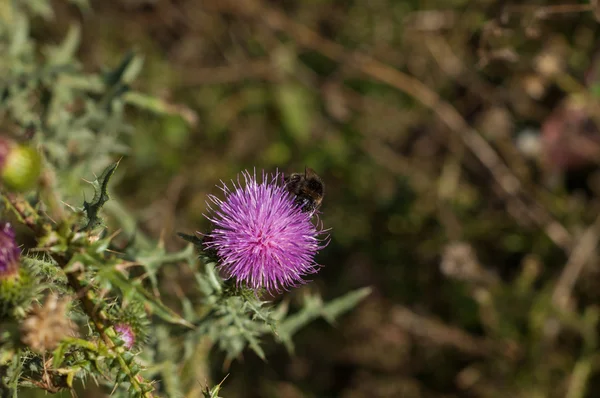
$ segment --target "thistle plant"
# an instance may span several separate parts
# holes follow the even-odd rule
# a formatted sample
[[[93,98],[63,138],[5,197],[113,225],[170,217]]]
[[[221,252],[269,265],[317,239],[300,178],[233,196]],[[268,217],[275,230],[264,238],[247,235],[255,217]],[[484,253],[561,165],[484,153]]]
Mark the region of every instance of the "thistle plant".
[[[79,41],[79,28],[73,25],[61,45],[40,47],[28,31],[33,12],[50,18],[50,4],[43,0],[32,0],[0,5],[0,51],[7,55],[0,60],[0,172],[1,181],[0,234],[0,397],[26,396],[27,389],[41,389],[51,393],[68,390],[100,389],[112,396],[159,397],[194,396],[200,381],[194,369],[199,363],[220,368],[224,364],[211,364],[207,352],[213,349],[225,352],[226,364],[237,359],[247,349],[266,359],[263,346],[269,337],[281,343],[293,353],[293,335],[305,324],[321,316],[331,322],[353,307],[369,293],[363,288],[325,304],[316,294],[305,293],[303,306],[291,312],[288,300],[270,301],[268,294],[306,283],[304,277],[319,271],[315,256],[324,247],[322,226],[311,214],[303,213],[283,185],[281,175],[264,173],[261,181],[245,171],[232,188],[222,186],[223,200],[211,195],[207,200],[213,204],[206,217],[214,224],[202,239],[195,235],[179,234],[188,242],[184,250],[168,252],[161,241],[134,231],[138,239],[131,239],[123,246],[118,232],[132,216],[118,198],[109,194],[115,176],[128,171],[118,160],[129,154],[123,137],[136,129],[125,120],[125,108],[137,108],[159,117],[178,111],[159,99],[131,90],[131,83],[142,67],[141,57],[128,53],[113,69],[97,74],[85,71],[75,56]],[[156,277],[163,270],[187,275],[186,286],[176,286],[176,296]],[[108,220],[107,202],[129,215]],[[218,379],[200,393],[216,397],[221,387]],[[94,195],[85,197],[81,192],[89,183]]]

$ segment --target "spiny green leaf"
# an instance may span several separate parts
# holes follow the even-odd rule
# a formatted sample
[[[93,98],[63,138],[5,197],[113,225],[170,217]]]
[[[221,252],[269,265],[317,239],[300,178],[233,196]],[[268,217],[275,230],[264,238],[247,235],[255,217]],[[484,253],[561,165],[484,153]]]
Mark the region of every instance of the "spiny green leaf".
[[[193,328],[193,325],[165,305],[158,299],[140,285],[139,281],[133,281],[126,279],[124,275],[117,271],[111,268],[101,270],[98,274],[98,278],[103,279],[110,282],[111,285],[116,287],[122,292],[125,297],[130,296],[146,301],[151,307],[154,314],[166,321],[171,323]]]
[[[24,52],[28,49],[28,45],[27,40],[29,36],[30,26],[29,21],[25,18],[21,16],[17,16],[16,22],[13,26],[12,33],[12,41],[11,39],[8,55],[16,58],[16,57]]]
[[[88,231],[101,224],[102,222],[98,215],[99,212],[102,207],[110,198],[107,191],[109,181],[119,164],[119,161],[108,166],[99,177],[91,183],[94,188],[95,193],[91,202],[84,201],[83,207],[88,219],[87,224],[81,229],[84,231]]]
[[[134,51],[129,51],[123,58],[121,62],[115,69],[108,72],[104,74],[104,81],[107,86],[112,86],[120,82],[122,82],[127,71],[136,58]]]
[[[252,350],[263,360],[267,359],[266,358],[265,354],[260,345],[260,343],[256,336],[259,334],[252,330],[247,327],[253,323],[251,322],[244,322],[244,319],[240,316],[241,314],[233,308],[229,308],[228,310],[231,311],[232,322],[236,327],[238,331],[244,338]],[[234,359],[234,355],[230,352],[228,354],[229,359]]]
[[[54,48],[50,47],[48,49],[49,54],[48,57],[48,63],[51,65],[63,65],[72,62],[80,43],[81,37],[81,29],[79,25],[74,24],[70,28],[62,44]]]
[[[331,323],[338,317],[344,313],[352,309],[371,293],[371,287],[365,287],[350,292],[329,302],[323,307],[322,312],[323,317]]]
[[[271,308],[267,307],[263,305],[269,302],[265,301],[260,301],[254,294],[247,291],[242,292],[242,296],[244,299],[244,308],[250,310],[252,314],[252,319],[259,319],[269,326],[275,331],[275,321],[271,315]]]
[[[228,373],[222,380],[219,384],[210,389],[209,388],[208,386],[202,391],[204,398],[222,398],[218,395],[222,387],[223,382],[226,380],[229,375]]]
[[[216,268],[216,264],[212,262],[209,262],[205,265],[207,280],[213,290],[219,293],[222,291],[222,285],[223,283],[222,279],[218,276]]]
[[[89,3],[89,0],[70,0],[70,4],[71,3],[77,6],[81,12],[86,12],[90,11],[91,7]]]
[[[146,271],[146,275],[150,281],[155,292],[158,291],[158,281],[157,274],[159,270],[164,264],[173,263],[177,263],[183,261],[187,261],[188,264],[193,264],[195,261],[194,246],[190,245],[178,252],[168,253],[162,245],[158,245],[148,249],[140,249],[136,256],[136,261],[142,264]]]
[[[52,7],[49,2],[41,1],[30,1],[25,3],[25,4],[30,10],[33,14],[38,15],[47,20],[54,18],[54,12]]]
[[[283,342],[289,352],[293,352],[293,344],[291,338],[298,330],[310,322],[320,317],[325,318],[328,322],[332,323],[337,317],[353,308],[361,301],[371,293],[371,288],[365,287],[350,292],[325,304],[324,305],[319,296],[307,296],[305,299],[304,307],[298,312],[288,317],[278,325],[278,339]]]
[[[52,356],[53,362],[53,367],[55,368],[59,368],[63,362],[66,351],[68,347],[68,344],[63,343],[58,346],[53,352]]]

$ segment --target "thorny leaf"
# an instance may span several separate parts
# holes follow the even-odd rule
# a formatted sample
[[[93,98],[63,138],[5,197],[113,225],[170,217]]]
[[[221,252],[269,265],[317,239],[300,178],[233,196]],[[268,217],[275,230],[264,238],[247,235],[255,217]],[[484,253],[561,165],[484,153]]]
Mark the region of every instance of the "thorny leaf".
[[[371,293],[371,288],[366,287],[358,289],[350,292],[327,303],[323,303],[320,297],[312,295],[306,297],[304,303],[304,307],[298,312],[289,316],[280,322],[277,329],[278,333],[277,337],[286,347],[291,354],[294,350],[292,340],[292,336],[301,328],[310,322],[322,316],[326,320],[331,323],[338,317],[353,308]]]
[[[118,288],[126,298],[138,298],[148,303],[152,309],[153,313],[162,319],[168,322],[184,326],[190,328],[194,327],[191,324],[164,304],[157,298],[141,286],[139,281],[132,282],[120,273],[110,268],[104,268],[98,274],[98,278],[110,282],[111,285]]]
[[[204,398],[222,398],[218,395],[222,387],[222,385],[229,375],[228,373],[221,381],[217,386],[216,384],[213,388],[209,388],[207,385],[203,390],[203,394]]]
[[[88,219],[87,224],[81,229],[84,231],[88,231],[101,224],[103,220],[97,215],[102,207],[110,198],[107,191],[109,181],[119,164],[119,161],[110,165],[104,170],[102,174],[91,183],[94,188],[95,193],[91,202],[84,201],[83,207]]]

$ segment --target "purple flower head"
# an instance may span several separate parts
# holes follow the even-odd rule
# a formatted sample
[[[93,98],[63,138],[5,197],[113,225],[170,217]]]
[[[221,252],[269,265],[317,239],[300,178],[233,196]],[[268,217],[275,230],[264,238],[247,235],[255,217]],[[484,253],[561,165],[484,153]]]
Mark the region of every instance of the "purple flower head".
[[[220,187],[226,198],[222,200],[213,195],[208,196],[214,207],[208,204],[210,215],[204,215],[216,226],[206,237],[204,245],[206,249],[216,251],[220,268],[228,278],[234,277],[238,285],[242,283],[255,290],[263,288],[270,292],[279,291],[304,283],[303,276],[317,272],[320,266],[314,262],[314,256],[324,246],[318,236],[324,231],[311,222],[311,214],[304,212],[284,186],[282,176],[278,173],[269,176],[263,171],[262,182],[257,182],[256,171],[253,175],[243,171],[244,183],[240,182],[239,174],[236,185],[232,180],[233,187],[232,191],[224,184]]]
[[[131,349],[134,345],[135,341],[135,334],[131,326],[127,324],[117,324],[114,328],[117,333],[119,338],[124,341],[124,345],[127,349]]]
[[[20,250],[15,240],[15,234],[13,229],[9,223],[0,224],[0,279],[5,279],[17,275],[20,259]]]

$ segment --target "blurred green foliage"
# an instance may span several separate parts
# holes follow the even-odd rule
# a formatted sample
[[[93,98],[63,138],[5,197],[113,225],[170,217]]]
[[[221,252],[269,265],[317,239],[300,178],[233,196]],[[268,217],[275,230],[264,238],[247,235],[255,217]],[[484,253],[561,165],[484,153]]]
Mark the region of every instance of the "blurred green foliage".
[[[53,26],[63,5],[70,12],[90,12],[86,2],[77,1],[52,7],[47,1],[32,0],[3,3],[0,12],[0,47],[7,56],[0,60],[0,103],[3,175],[1,218],[11,220],[18,230],[21,260],[7,257],[13,237],[2,235],[0,290],[0,393],[3,397],[36,396],[37,392],[97,394],[134,397],[218,395],[222,385],[210,374],[208,366],[227,368],[248,349],[265,361],[264,337],[272,337],[293,353],[293,337],[304,325],[321,317],[331,323],[370,294],[368,286],[324,303],[317,292],[304,292],[302,304],[290,309],[289,300],[264,301],[259,293],[222,280],[214,261],[203,254],[198,239],[183,235],[189,241],[186,247],[165,247],[166,233],[175,241],[175,229],[154,235],[146,234],[138,224],[140,208],[130,201],[132,211],[115,195],[109,195],[110,185],[114,184],[121,158],[137,159],[125,137],[137,137],[134,126],[125,119],[128,110],[143,112],[164,127],[161,133],[167,133],[164,143],[181,151],[196,113],[134,89],[134,80],[143,69],[143,58],[133,51],[125,52],[109,70],[102,65],[87,69],[80,61],[77,51],[82,40],[82,25],[73,21],[65,24],[68,30],[56,34],[62,37],[60,44],[42,34],[43,28]],[[21,162],[16,167],[34,169],[35,173],[20,173],[36,185],[23,192],[12,192],[19,173],[6,178],[10,156],[26,147],[37,162]],[[209,360],[209,352],[223,352],[225,360]],[[92,186],[89,200],[82,195],[85,182]],[[158,164],[146,160],[149,174]],[[202,375],[209,384],[202,387],[197,382]],[[152,178],[154,189],[160,189],[160,180]],[[135,200],[137,195],[130,191],[123,194]],[[165,158],[167,167],[177,159]],[[165,167],[165,175],[178,171]]]
[[[126,109],[133,129],[126,139],[131,149],[121,163],[127,170],[116,183],[116,196],[137,213],[129,220],[121,207],[108,201],[106,209],[130,237],[137,230],[136,239],[161,236],[166,249],[183,249],[173,231],[206,231],[205,198],[219,179],[228,180],[247,167],[300,171],[306,164],[318,171],[327,184],[322,220],[331,229],[331,244],[318,257],[325,267],[308,288],[329,297],[369,284],[375,291],[357,311],[337,324],[335,331],[319,322],[298,334],[293,358],[276,346],[265,348],[268,363],[248,355],[243,363],[233,363],[220,395],[246,397],[595,397],[600,391],[598,368],[598,298],[597,215],[600,207],[597,163],[583,170],[555,170],[547,160],[527,157],[518,142],[525,129],[538,129],[559,111],[564,98],[581,96],[591,104],[590,118],[597,118],[596,83],[585,81],[597,55],[598,28],[596,3],[535,0],[526,4],[488,1],[241,1],[200,2],[193,1],[91,0],[92,13],[81,12],[56,1],[57,21],[81,20],[83,43],[80,54],[87,69],[114,64],[132,47],[144,56],[145,66],[132,87],[159,97],[171,116],[155,116],[147,102],[135,97],[129,101],[147,107]],[[490,151],[520,184],[511,191],[487,161]],[[188,374],[211,374],[216,385],[227,373],[198,360],[196,369],[189,363]],[[63,37],[67,23],[36,27],[38,37]],[[157,281],[177,281],[182,277],[169,267],[155,271]],[[460,116],[459,125],[448,123],[443,106],[450,106]],[[466,133],[465,127],[475,129],[483,144]],[[301,303],[305,291],[299,290],[290,305]],[[401,76],[410,76],[427,89],[419,89]],[[205,357],[200,346],[192,356]]]
[[[121,185],[121,195],[139,206],[148,219],[144,227],[152,234],[185,224],[190,231],[203,228],[204,194],[212,191],[215,180],[249,167],[297,170],[307,165],[318,171],[328,185],[321,219],[332,228],[332,241],[319,260],[326,265],[315,282],[327,297],[369,283],[376,293],[334,332],[317,324],[299,335],[294,358],[278,352],[266,365],[253,361],[231,367],[247,373],[246,379],[228,379],[223,388],[227,396],[341,396],[345,397],[556,396],[595,396],[597,389],[595,342],[598,269],[594,250],[570,292],[571,304],[557,307],[553,295],[583,231],[593,222],[599,207],[592,182],[593,197],[546,182],[552,173],[541,160],[526,158],[517,145],[519,133],[526,128],[539,128],[565,96],[587,92],[582,82],[595,54],[598,30],[591,5],[536,1],[524,5],[484,1],[426,2],[404,1],[345,2],[333,1],[225,2],[199,5],[192,1],[139,2],[122,0],[119,6],[96,2],[94,51],[102,53],[131,46],[144,48],[149,70],[140,83],[149,88],[169,79],[164,96],[196,112],[196,123],[171,140],[164,124],[139,114],[132,116],[149,128],[132,136],[136,155],[123,161],[135,164],[139,175],[126,177],[131,184]],[[382,65],[414,78],[450,106],[488,143],[479,153],[465,139],[464,131],[443,123],[437,106],[424,96],[381,72]],[[481,156],[490,147],[521,184],[515,193],[507,193]],[[564,245],[551,230],[558,225],[568,232]],[[156,181],[168,186],[166,196],[156,200]],[[557,63],[557,73],[547,73],[543,59]],[[364,68],[363,54],[377,61]],[[114,32],[124,29],[131,34],[127,39]],[[563,181],[578,177],[568,174]]]

